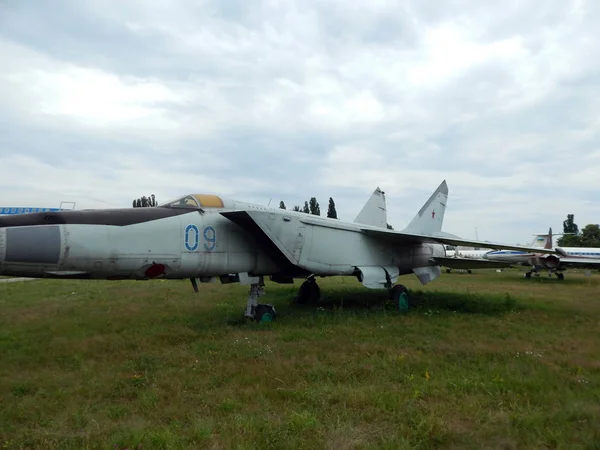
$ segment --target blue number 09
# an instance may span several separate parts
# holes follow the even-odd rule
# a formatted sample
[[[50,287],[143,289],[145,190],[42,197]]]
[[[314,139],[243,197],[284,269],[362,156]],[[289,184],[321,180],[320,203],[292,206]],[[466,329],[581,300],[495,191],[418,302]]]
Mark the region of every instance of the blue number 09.
[[[199,245],[199,230],[197,226],[193,224],[188,224],[185,230],[184,241],[185,248],[189,251],[194,251],[198,249]],[[206,226],[203,230],[204,246],[205,251],[213,251],[216,247],[216,229],[212,226]]]

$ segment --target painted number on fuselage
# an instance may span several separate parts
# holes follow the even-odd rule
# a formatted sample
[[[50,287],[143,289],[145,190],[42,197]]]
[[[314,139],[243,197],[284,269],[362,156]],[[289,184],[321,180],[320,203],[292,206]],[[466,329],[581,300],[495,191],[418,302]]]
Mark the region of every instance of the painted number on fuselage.
[[[195,251],[198,249],[200,241],[200,232],[197,226],[193,224],[190,224],[185,227],[184,242],[185,248],[189,251]],[[211,226],[207,226],[203,229],[204,247],[205,251],[211,251],[215,249],[216,245],[216,230]]]
[[[203,233],[205,241],[204,246],[205,250],[210,251],[214,250],[216,246],[216,232],[213,226],[206,226]]]
[[[185,232],[184,243],[187,250],[190,251],[194,251],[198,248],[199,244],[199,231],[197,226],[193,224],[190,224],[186,227]]]

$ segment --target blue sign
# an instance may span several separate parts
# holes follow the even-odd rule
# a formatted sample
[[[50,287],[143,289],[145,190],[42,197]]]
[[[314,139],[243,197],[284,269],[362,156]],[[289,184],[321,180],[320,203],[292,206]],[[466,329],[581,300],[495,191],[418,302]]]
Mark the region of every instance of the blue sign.
[[[0,207],[0,215],[9,215],[29,213],[40,212],[56,212],[61,211],[61,208],[41,208],[19,207]]]

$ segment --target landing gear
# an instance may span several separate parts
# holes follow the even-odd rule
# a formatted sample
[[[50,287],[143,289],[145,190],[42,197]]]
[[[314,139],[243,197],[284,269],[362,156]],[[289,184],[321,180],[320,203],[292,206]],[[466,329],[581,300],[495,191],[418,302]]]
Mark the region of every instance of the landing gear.
[[[391,302],[396,306],[397,306],[400,311],[404,312],[409,309],[409,304],[408,289],[403,285],[397,285],[390,289],[389,294]]]
[[[199,293],[199,291],[196,279],[196,278],[191,277],[193,278],[190,278],[190,281],[192,285],[193,289],[195,293]]]
[[[315,304],[319,301],[320,297],[320,289],[315,279],[312,277],[306,280],[300,287],[297,298],[296,297],[296,302],[300,304]]]
[[[536,271],[527,271],[529,272],[525,272],[524,276],[525,278],[530,279],[532,275],[532,273],[536,276],[534,277],[539,277],[540,273]],[[558,280],[564,280],[564,274],[560,272],[554,272],[556,274]],[[548,273],[548,277],[551,278],[553,272],[549,271]]]
[[[264,281],[263,277],[260,277],[259,282],[251,284],[250,291],[247,302],[247,305],[245,313],[245,318],[253,319],[259,322],[271,322],[275,320],[276,314],[274,306],[269,304],[258,304],[258,298],[264,294]]]

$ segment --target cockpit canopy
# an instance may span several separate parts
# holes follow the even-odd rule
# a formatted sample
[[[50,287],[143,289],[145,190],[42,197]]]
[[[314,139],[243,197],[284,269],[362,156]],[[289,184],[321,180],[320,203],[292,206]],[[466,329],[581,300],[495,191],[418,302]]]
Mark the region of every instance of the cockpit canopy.
[[[160,205],[161,207],[178,208],[200,208],[204,209],[209,208],[224,208],[224,203],[222,198],[216,195],[206,194],[189,194],[169,201]]]

